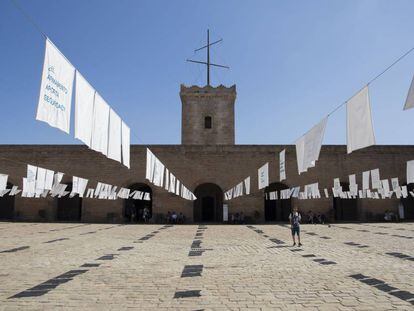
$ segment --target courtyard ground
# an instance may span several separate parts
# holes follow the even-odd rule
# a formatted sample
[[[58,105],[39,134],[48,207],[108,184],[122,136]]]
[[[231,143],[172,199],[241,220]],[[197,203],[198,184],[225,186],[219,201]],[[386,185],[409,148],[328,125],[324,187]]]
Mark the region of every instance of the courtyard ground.
[[[127,309],[148,310],[341,310],[414,310],[414,223],[383,223],[322,225],[302,225],[303,248],[292,247],[289,227],[282,225],[143,225],[44,223],[4,223],[0,224],[0,310],[93,310],[123,310]]]

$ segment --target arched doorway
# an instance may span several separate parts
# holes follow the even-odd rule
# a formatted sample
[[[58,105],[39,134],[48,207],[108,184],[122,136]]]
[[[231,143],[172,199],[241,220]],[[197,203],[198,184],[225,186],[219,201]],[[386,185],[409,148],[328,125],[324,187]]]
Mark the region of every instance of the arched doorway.
[[[14,207],[15,197],[13,196],[9,196],[9,192],[2,197],[0,197],[0,220],[13,220],[14,216]],[[14,185],[10,183],[7,183],[7,189],[11,189]]]
[[[411,183],[407,185],[407,188],[408,194],[407,198],[401,198],[401,203],[403,204],[404,212],[404,220],[414,220],[414,198],[411,196],[410,191],[414,192],[414,183]]]
[[[223,192],[221,188],[217,185],[212,183],[206,183],[200,185],[196,187],[194,193],[197,198],[194,202],[193,216],[194,222],[223,222]]]
[[[289,219],[289,215],[292,207],[291,198],[282,200],[280,198],[280,191],[282,190],[289,189],[289,187],[282,183],[276,182],[271,184],[265,188],[264,207],[264,211],[265,221],[286,221]],[[269,200],[269,193],[274,191],[278,191],[278,200]]]
[[[153,218],[152,217],[152,191],[151,187],[146,184],[142,183],[135,183],[128,187],[131,194],[134,190],[149,193],[150,197],[149,201],[145,200],[141,200],[129,198],[124,200],[125,204],[124,205],[124,217],[127,222],[137,223],[140,222],[144,222],[143,216],[144,214],[144,210],[147,209],[149,213],[149,219]]]
[[[333,197],[333,204],[335,219],[337,221],[358,221],[358,202],[356,198],[353,199],[349,198],[343,199],[345,198]],[[345,192],[349,191],[349,183],[344,182],[340,182],[340,186],[342,187],[342,191]]]
[[[82,207],[82,198],[80,198],[78,194],[71,198],[67,195],[57,199],[57,212],[56,217],[58,221],[62,221],[75,222],[81,221]],[[72,183],[68,183],[65,191],[72,191]]]

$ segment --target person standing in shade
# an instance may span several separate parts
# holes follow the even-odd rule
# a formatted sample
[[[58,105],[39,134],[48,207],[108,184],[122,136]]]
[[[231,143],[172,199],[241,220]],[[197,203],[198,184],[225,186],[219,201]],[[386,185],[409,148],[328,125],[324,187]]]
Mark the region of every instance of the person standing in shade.
[[[297,235],[298,239],[298,246],[302,246],[301,242],[300,241],[300,227],[301,215],[298,211],[297,207],[294,207],[293,211],[294,212],[290,213],[289,218],[291,225],[291,229],[293,241],[293,246],[297,245],[296,244],[295,238],[295,234]]]

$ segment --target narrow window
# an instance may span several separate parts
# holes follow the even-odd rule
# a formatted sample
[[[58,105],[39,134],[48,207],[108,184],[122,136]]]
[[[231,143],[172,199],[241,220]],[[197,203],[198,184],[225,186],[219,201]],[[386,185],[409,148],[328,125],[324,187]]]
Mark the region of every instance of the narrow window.
[[[205,120],[205,129],[211,129],[212,127],[212,118],[210,116],[206,116],[204,122]]]

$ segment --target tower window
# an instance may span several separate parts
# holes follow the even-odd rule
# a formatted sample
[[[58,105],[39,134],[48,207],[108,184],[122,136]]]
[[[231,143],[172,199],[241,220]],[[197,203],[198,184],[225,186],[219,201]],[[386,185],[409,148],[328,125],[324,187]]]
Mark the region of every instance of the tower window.
[[[205,129],[211,129],[212,127],[212,117],[208,116],[206,116],[204,120],[205,125]]]

